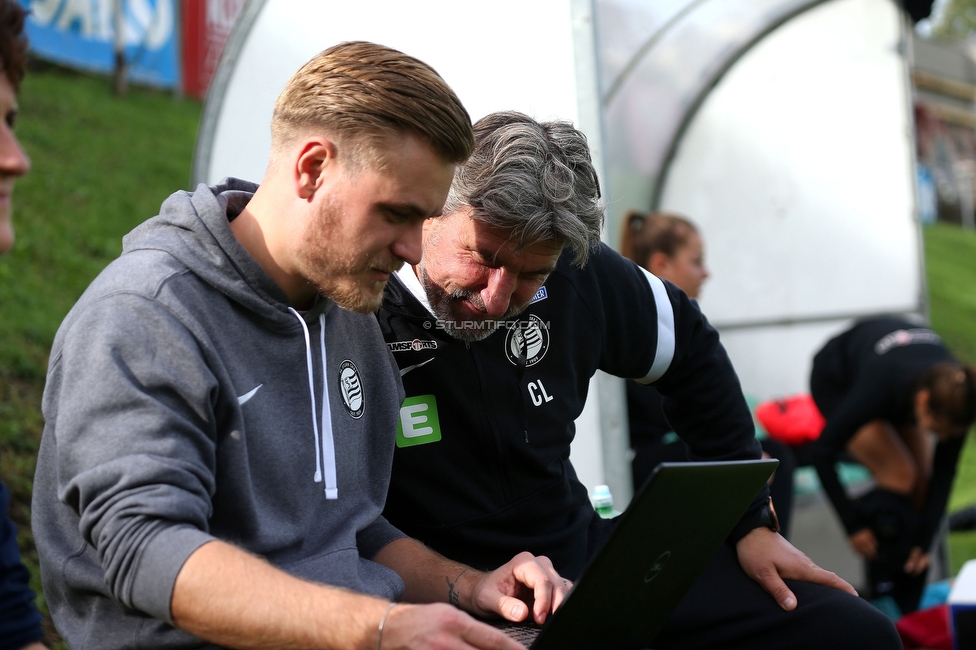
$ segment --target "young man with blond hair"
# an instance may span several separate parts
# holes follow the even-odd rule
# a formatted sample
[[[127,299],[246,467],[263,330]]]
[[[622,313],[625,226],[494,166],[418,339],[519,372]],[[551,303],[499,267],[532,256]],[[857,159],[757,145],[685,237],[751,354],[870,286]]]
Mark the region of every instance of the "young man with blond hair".
[[[125,237],[123,254],[96,279],[65,319],[54,342],[43,406],[46,421],[35,484],[33,518],[47,600],[59,629],[72,647],[403,648],[519,648],[517,644],[445,602],[479,615],[542,621],[568,589],[547,560],[522,553],[493,572],[480,572],[444,558],[406,537],[382,518],[402,387],[373,315],[388,278],[402,263],[420,261],[421,223],[441,212],[456,166],[469,155],[473,142],[469,118],[450,88],[425,64],[394,50],[368,43],[344,43],[324,51],[295,74],[274,109],[271,159],[261,186],[235,179],[171,195],[158,214]],[[393,606],[399,600],[442,604]]]

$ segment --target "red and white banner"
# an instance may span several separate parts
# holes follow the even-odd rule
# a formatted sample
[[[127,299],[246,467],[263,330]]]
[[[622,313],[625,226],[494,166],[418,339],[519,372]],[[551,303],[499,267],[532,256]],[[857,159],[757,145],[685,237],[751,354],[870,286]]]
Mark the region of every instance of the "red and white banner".
[[[205,96],[222,51],[245,0],[183,0],[182,5],[183,40],[182,53],[182,83],[184,94],[202,99]]]

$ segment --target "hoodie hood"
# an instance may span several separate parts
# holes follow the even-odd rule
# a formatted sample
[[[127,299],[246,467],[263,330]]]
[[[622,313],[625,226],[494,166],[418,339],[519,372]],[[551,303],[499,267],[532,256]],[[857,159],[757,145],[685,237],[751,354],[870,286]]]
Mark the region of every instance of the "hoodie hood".
[[[230,228],[230,222],[242,212],[258,188],[256,183],[233,178],[226,178],[213,187],[200,183],[193,192],[180,191],[173,194],[162,204],[159,215],[138,226],[123,238],[123,254],[141,250],[158,250],[170,254],[197,276],[249,310],[272,320],[293,324],[294,318],[289,311],[290,301],[284,292],[240,243]],[[320,298],[305,317],[310,321],[330,309],[331,301]]]

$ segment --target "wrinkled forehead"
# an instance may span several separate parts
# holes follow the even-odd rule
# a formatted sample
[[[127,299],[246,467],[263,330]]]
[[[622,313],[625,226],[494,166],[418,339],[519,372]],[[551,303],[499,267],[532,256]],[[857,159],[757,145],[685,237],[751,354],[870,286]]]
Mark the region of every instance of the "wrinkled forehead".
[[[563,242],[557,242],[550,238],[533,239],[524,237],[521,228],[500,226],[480,218],[470,207],[463,212],[450,215],[457,245],[475,253],[487,263],[494,266],[506,266],[513,270],[537,272],[554,268],[564,246]]]

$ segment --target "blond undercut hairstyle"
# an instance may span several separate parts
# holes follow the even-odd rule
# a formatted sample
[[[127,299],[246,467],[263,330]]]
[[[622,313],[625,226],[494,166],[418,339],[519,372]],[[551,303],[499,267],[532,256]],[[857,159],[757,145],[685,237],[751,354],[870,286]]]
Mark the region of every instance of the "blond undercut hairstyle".
[[[338,155],[355,166],[382,164],[383,146],[406,133],[421,137],[442,160],[457,164],[467,159],[473,149],[474,141],[470,117],[455,94],[434,69],[417,59],[385,46],[359,41],[338,44],[318,54],[295,73],[277,100],[271,124],[273,160],[297,139],[317,129],[325,132],[337,147]]]

